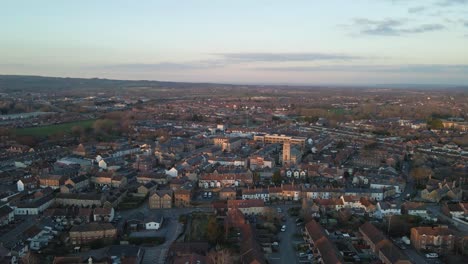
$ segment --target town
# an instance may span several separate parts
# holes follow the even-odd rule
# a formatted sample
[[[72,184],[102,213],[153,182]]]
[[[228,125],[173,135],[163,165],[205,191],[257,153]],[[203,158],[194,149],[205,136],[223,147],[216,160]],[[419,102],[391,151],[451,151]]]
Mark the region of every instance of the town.
[[[0,263],[123,263],[130,264],[163,263],[186,264],[243,263],[464,263],[468,253],[468,95],[464,89],[437,90],[377,88],[303,87],[174,83],[17,76],[0,76],[0,187],[1,191],[0,224]]]

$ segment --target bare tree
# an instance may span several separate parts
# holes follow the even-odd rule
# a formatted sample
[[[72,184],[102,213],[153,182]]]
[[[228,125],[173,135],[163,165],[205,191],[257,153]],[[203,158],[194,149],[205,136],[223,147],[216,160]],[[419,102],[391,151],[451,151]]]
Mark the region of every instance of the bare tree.
[[[223,264],[230,264],[234,263],[232,253],[227,249],[224,249],[220,250],[216,250],[210,251],[207,255],[208,259],[212,262],[210,263]]]

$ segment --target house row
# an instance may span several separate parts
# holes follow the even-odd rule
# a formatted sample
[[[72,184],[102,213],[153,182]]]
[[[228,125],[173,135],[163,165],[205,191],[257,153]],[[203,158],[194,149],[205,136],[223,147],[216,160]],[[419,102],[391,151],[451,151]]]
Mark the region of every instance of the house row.
[[[361,226],[359,227],[359,231],[362,236],[362,238],[370,248],[378,257],[380,261],[386,264],[411,264],[411,262],[407,256],[397,247],[378,229],[370,222],[366,222]]]

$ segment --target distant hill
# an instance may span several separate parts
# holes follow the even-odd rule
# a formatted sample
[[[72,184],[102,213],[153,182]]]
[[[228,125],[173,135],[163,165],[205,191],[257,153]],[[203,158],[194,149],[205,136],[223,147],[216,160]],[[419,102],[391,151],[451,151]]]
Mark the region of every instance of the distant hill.
[[[50,77],[35,76],[15,75],[0,75],[0,90],[7,91],[29,91],[65,89],[104,89],[109,88],[116,89],[121,88],[144,87],[155,87],[186,88],[194,88],[198,86],[208,87],[210,86],[214,86],[217,84],[201,83],[166,82],[159,81],[137,80],[116,80],[96,78],[87,79],[85,78],[72,78]]]
[[[468,86],[454,85],[411,84],[386,84],[364,85],[309,85],[267,84],[235,84],[203,83],[173,82],[161,81],[139,80],[121,80],[94,78],[74,78],[52,77],[17,75],[0,75],[0,91],[7,92],[24,91],[50,91],[68,89],[82,90],[97,89],[119,89],[138,87],[145,87],[183,89],[190,89],[199,87],[208,88],[231,88],[264,87],[286,88],[309,89],[341,89],[345,88],[362,89],[375,88],[398,89],[425,90],[447,90],[468,92]]]

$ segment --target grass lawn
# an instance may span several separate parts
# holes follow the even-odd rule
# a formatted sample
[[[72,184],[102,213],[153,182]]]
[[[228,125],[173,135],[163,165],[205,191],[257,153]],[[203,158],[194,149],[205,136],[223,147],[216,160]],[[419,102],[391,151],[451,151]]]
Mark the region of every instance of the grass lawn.
[[[23,135],[44,137],[47,136],[52,135],[58,132],[63,132],[67,133],[71,132],[72,127],[79,126],[84,128],[88,128],[93,126],[95,119],[85,120],[60,124],[44,126],[35,127],[21,128],[15,130],[15,135]]]
[[[131,209],[139,207],[144,201],[145,201],[146,197],[142,197],[135,196],[131,197],[125,197],[122,201],[118,206],[118,209],[121,210]]]
[[[207,238],[206,237],[206,232],[208,221],[209,216],[208,214],[200,213],[193,213],[191,216],[190,228],[190,232],[188,235],[188,241],[202,241]]]

